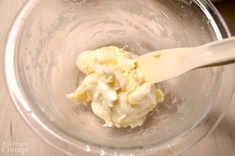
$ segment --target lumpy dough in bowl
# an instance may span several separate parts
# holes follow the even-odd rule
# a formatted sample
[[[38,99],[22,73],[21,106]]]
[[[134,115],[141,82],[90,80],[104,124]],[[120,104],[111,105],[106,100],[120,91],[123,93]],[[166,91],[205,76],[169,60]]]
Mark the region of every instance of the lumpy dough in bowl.
[[[144,80],[144,76],[137,66],[132,56],[129,52],[117,47],[111,46],[94,50],[90,50],[80,53],[76,63],[81,72],[87,75],[86,76],[77,89],[72,93],[67,95],[68,98],[80,104],[90,105],[95,115],[104,120],[104,126],[111,127],[129,127],[134,128],[143,124],[147,116],[157,105],[159,103],[163,102],[164,96],[161,90],[155,85]]]

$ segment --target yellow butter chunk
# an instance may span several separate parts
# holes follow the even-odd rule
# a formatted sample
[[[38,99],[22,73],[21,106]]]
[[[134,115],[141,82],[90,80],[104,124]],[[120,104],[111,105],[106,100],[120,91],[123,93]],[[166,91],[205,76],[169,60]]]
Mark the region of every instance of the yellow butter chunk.
[[[144,76],[137,66],[131,54],[123,49],[113,46],[109,46],[94,50],[85,51],[80,54],[77,59],[76,64],[78,67],[86,76],[75,92],[67,95],[68,98],[82,104],[90,104],[93,112],[95,115],[104,120],[104,126],[111,127],[129,127],[134,128],[143,124],[149,112],[150,112],[156,107],[158,103],[163,102],[164,98],[162,91],[153,84],[144,81]]]

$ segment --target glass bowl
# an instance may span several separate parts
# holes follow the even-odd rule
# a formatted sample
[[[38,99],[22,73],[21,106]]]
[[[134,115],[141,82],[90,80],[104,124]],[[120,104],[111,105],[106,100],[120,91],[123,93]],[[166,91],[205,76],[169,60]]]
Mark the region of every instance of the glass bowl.
[[[66,99],[65,94],[72,92],[77,86],[82,77],[75,64],[76,56],[84,50],[97,48],[110,45],[118,46],[139,55],[155,50],[174,47],[194,46],[229,37],[229,32],[222,18],[209,1],[199,0],[151,0],[147,1],[135,0],[28,0],[25,4],[16,19],[10,31],[6,45],[4,65],[6,83],[13,102],[24,119],[42,138],[59,149],[67,153],[76,155],[88,152],[103,155],[113,155],[160,154],[164,155],[177,154],[191,147],[215,128],[229,104],[233,94],[235,81],[234,65],[198,69],[171,80],[159,84],[165,93],[165,102],[152,112],[143,126],[134,129],[124,128],[106,128],[102,126],[103,122],[92,114],[89,107],[79,106]]]

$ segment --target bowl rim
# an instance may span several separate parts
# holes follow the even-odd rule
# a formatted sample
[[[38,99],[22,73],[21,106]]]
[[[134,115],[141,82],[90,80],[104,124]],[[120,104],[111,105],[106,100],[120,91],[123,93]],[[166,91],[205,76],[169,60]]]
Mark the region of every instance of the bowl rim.
[[[117,155],[121,154],[123,155],[144,154],[147,152],[175,153],[173,154],[180,153],[188,149],[193,146],[200,141],[204,137],[212,132],[218,124],[224,115],[225,111],[221,113],[217,121],[213,125],[211,129],[207,130],[201,131],[201,125],[196,125],[196,129],[194,131],[198,132],[200,135],[195,138],[192,137],[190,132],[186,137],[189,139],[194,138],[191,140],[191,144],[184,147],[181,145],[179,150],[174,150],[174,142],[167,144],[167,148],[163,149],[163,145],[159,147],[154,147],[154,144],[150,146],[136,149],[118,149],[121,151],[117,151],[117,149],[110,147],[105,147],[97,145],[91,144],[81,141],[78,143],[71,142],[66,140],[57,133],[55,129],[52,129],[47,126],[44,121],[43,121],[36,116],[32,110],[26,98],[21,92],[19,82],[16,81],[16,71],[14,65],[14,54],[16,42],[17,37],[21,27],[25,23],[25,19],[30,12],[32,8],[36,5],[39,0],[30,0],[25,2],[21,9],[19,13],[16,17],[10,29],[6,43],[5,50],[3,55],[4,81],[7,87],[7,89],[12,101],[17,109],[21,116],[25,121],[33,130],[38,135],[46,142],[67,154],[72,155],[76,155],[79,151],[80,153],[84,152],[99,153],[100,155],[109,154]],[[231,37],[229,30],[225,22],[222,17],[217,10],[209,0],[191,0],[197,5],[198,5],[204,14],[209,20],[211,25],[218,40],[225,39],[223,38]],[[231,103],[233,93],[232,93],[228,102]],[[233,87],[233,92],[235,90]]]

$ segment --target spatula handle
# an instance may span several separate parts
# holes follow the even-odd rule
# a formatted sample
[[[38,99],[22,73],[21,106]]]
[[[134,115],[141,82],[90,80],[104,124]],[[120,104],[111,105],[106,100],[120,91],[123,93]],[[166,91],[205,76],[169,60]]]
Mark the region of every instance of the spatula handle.
[[[230,38],[219,41],[212,42],[199,47],[200,48],[198,49],[203,48],[200,50],[202,55],[201,59],[202,63],[200,66],[206,66],[211,65],[222,64],[231,63],[231,61],[235,61],[235,37],[231,37],[233,38]]]

